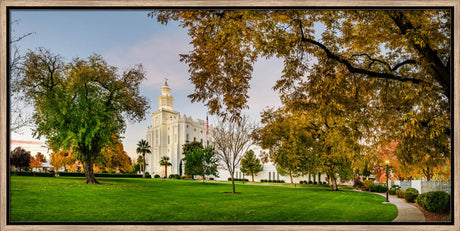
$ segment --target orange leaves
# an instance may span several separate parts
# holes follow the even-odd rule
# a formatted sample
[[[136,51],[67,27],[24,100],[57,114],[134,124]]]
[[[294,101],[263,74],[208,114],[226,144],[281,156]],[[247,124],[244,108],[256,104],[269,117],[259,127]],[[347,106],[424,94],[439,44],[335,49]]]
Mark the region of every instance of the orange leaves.
[[[60,169],[60,168],[64,167],[68,169],[76,171],[77,167],[75,163],[76,159],[72,153],[72,151],[67,151],[59,150],[52,153],[51,152],[51,157],[50,164],[53,165],[56,170]]]
[[[117,136],[113,135],[112,138],[113,140],[111,145],[101,150],[102,155],[100,159],[97,164],[100,169],[109,172],[115,172],[118,170],[122,172],[129,172],[131,169],[131,161],[124,148],[122,143]],[[96,169],[93,170],[97,173]]]
[[[38,168],[42,167],[40,160],[40,158],[37,158],[31,157],[29,165],[29,167],[33,169],[34,168]]]

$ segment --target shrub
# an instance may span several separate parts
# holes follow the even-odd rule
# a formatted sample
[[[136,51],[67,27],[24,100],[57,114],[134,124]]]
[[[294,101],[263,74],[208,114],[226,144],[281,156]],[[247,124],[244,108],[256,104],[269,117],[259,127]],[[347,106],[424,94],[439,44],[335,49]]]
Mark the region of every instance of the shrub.
[[[151,176],[149,172],[145,172],[145,177],[147,178],[151,178]]]
[[[156,174],[155,173],[154,178],[160,178],[160,175]]]
[[[180,175],[178,174],[170,174],[169,177],[169,179],[180,179]]]
[[[408,188],[404,191],[408,192],[412,192],[416,194],[419,194],[419,191],[417,189],[413,188]]]
[[[284,180],[280,180],[280,183],[285,183],[285,181]]]
[[[308,184],[312,184],[312,181],[310,180],[309,179]]]
[[[324,180],[323,185],[326,185],[328,183],[325,181]]]
[[[405,191],[403,190],[398,190],[396,193],[398,198],[404,198]]]
[[[369,190],[372,192],[378,192],[382,193],[387,191],[387,187],[383,185],[381,185],[369,184]]]
[[[316,180],[315,182],[314,180],[313,184],[317,184]]]
[[[209,180],[214,180],[214,177],[209,177]]]
[[[423,193],[418,196],[416,200],[416,203],[422,207],[427,211],[440,213],[441,212],[448,211],[450,208],[450,195],[447,193],[443,191],[433,191],[429,192]]]
[[[417,193],[412,192],[414,191],[408,191],[406,190],[404,197],[407,202],[414,203],[419,194]]]
[[[396,189],[392,188],[388,190],[388,193],[391,195],[396,195]]]
[[[362,181],[364,186],[368,188],[369,188],[369,187],[370,184],[374,184],[374,181],[372,180],[366,180]]]
[[[401,187],[398,185],[393,185],[392,184],[391,189],[400,190]]]

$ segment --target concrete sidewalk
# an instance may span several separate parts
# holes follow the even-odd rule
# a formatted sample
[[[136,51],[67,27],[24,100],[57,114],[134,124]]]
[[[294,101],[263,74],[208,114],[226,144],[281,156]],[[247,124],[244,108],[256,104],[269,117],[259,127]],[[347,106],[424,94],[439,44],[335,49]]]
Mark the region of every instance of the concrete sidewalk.
[[[416,207],[407,203],[401,199],[396,197],[390,196],[389,195],[389,199],[390,203],[396,205],[396,206],[398,210],[398,213],[397,217],[391,222],[424,222],[425,220],[424,214]],[[386,197],[386,194],[377,193],[373,193],[379,195]]]

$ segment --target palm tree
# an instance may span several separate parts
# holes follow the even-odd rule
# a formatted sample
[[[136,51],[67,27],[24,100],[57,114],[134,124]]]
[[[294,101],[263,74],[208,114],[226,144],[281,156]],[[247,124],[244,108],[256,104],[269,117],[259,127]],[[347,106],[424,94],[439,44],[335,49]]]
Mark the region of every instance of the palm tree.
[[[162,156],[160,162],[159,161],[160,165],[161,166],[165,166],[165,179],[167,176],[167,166],[171,166],[172,165],[169,161],[170,158],[167,156]]]
[[[143,139],[142,139],[138,142],[136,152],[142,154],[143,164],[143,178],[145,178],[145,154],[147,153],[151,153],[150,148],[151,148],[147,141]]]

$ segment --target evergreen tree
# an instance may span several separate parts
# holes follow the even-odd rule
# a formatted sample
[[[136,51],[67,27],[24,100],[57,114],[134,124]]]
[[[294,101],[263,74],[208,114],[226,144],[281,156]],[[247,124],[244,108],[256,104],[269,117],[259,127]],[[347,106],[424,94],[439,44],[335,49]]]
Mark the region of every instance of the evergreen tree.
[[[253,150],[249,149],[243,157],[241,161],[241,165],[240,170],[245,174],[250,175],[252,176],[252,180],[254,183],[254,176],[259,172],[263,171],[263,167],[261,163],[260,164],[260,159],[255,155]]]

